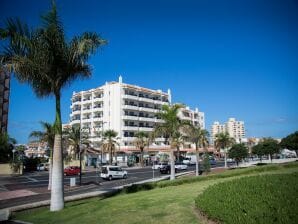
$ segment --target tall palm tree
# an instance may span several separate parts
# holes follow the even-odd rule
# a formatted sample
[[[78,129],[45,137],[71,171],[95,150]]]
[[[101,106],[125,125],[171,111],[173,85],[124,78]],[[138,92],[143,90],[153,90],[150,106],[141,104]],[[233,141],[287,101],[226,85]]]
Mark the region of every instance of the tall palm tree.
[[[7,39],[8,45],[0,55],[0,63],[13,72],[18,80],[23,83],[28,83],[33,89],[36,95],[41,98],[54,96],[56,103],[55,107],[56,111],[55,120],[55,136],[53,152],[53,161],[51,197],[50,211],[57,211],[64,208],[63,168],[62,143],[61,103],[61,91],[63,87],[67,86],[73,81],[78,78],[86,78],[91,76],[91,67],[86,63],[95,50],[106,42],[95,33],[87,32],[75,37],[69,41],[66,40],[64,29],[57,12],[55,2],[53,1],[51,10],[41,17],[42,23],[41,27],[34,29],[30,28],[17,19],[8,19],[5,28],[0,30],[0,35],[2,39]]]
[[[108,130],[103,133],[102,148],[102,150],[109,153],[109,164],[112,165],[113,159],[113,155],[115,154],[116,150],[116,146],[119,146],[119,143],[117,141],[118,138],[117,137],[118,133],[113,130]]]
[[[43,131],[32,131],[29,136],[29,138],[36,138],[40,141],[45,142],[47,143],[50,151],[49,172],[49,177],[48,190],[52,189],[51,188],[52,181],[52,155],[54,144],[55,132],[54,125],[50,124],[51,123],[41,121],[40,123],[42,127]]]
[[[216,134],[215,139],[215,148],[219,149],[223,149],[224,150],[225,162],[225,168],[227,168],[227,153],[228,147],[232,146],[235,142],[235,139],[230,137],[228,132],[224,132]]]
[[[163,121],[162,123],[156,125],[154,129],[154,135],[157,136],[164,136],[166,139],[166,144],[167,142],[170,146],[170,154],[171,172],[170,179],[173,180],[175,179],[175,175],[174,156],[174,150],[175,150],[172,146],[176,144],[174,142],[178,132],[182,132],[181,131],[188,123],[181,121],[178,117],[178,115],[179,109],[183,107],[183,106],[179,104],[175,104],[173,105],[163,105],[161,109],[161,111],[157,116],[161,118]]]
[[[145,147],[149,145],[149,138],[147,133],[140,131],[141,132],[137,132],[135,135],[134,145],[140,150],[140,161],[141,167],[144,167],[144,151]]]
[[[188,140],[194,144],[195,144],[196,156],[196,176],[200,175],[199,174],[199,165],[200,167],[199,160],[199,147],[201,147],[201,146],[205,149],[208,144],[208,133],[206,130],[202,129],[198,126],[191,125],[187,130],[187,134]]]

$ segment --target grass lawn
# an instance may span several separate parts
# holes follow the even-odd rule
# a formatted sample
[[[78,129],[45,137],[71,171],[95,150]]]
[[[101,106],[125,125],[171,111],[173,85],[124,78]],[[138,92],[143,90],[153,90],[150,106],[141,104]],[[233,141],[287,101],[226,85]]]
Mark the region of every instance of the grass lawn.
[[[298,163],[290,165],[274,165],[274,166],[251,168],[228,171],[224,173],[206,177],[190,178],[175,181],[177,186],[168,186],[170,182],[165,182],[153,190],[147,191],[142,191],[130,194],[123,194],[104,199],[96,198],[69,203],[67,203],[65,209],[59,212],[49,212],[49,208],[42,208],[20,212],[15,214],[14,219],[26,221],[33,223],[106,223],[159,223],[207,223],[207,221],[198,217],[195,203],[195,199],[207,188],[217,183],[232,180],[247,175],[269,174],[276,173],[284,174],[298,172]]]
[[[224,223],[264,223],[268,224],[273,223],[281,223],[294,224],[298,223],[298,172],[294,173],[288,174],[277,174],[253,176],[236,179],[219,184],[214,185],[210,187],[200,195],[197,197],[196,204],[200,210],[204,212],[210,217],[214,219],[219,220]]]

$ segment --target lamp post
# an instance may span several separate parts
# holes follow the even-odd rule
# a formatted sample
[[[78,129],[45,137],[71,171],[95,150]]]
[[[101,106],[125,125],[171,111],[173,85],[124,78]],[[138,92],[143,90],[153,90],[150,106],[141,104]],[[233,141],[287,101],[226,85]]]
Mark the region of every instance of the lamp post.
[[[16,151],[15,149],[12,150],[13,154],[13,163],[14,161],[14,155]]]
[[[103,122],[103,119],[102,121],[101,124],[102,122],[101,129],[101,167],[103,163],[103,146],[102,148],[103,142],[104,128],[104,124],[108,122]]]

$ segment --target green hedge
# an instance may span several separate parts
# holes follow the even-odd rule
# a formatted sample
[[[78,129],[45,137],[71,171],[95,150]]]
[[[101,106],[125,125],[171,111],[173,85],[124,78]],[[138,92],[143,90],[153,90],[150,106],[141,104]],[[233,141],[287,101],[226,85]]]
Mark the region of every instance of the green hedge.
[[[273,223],[298,223],[298,215],[297,211],[298,205],[298,186],[297,182],[298,178],[298,173],[293,173],[291,174],[282,174],[262,175],[242,178],[214,185],[210,187],[196,199],[196,206],[209,217],[224,223],[264,223],[268,224]]]
[[[179,179],[171,180],[167,180],[156,182],[140,184],[134,184],[131,186],[127,187],[122,190],[122,193],[132,193],[144,190],[149,190],[153,189],[157,187],[160,188],[172,186],[176,186],[184,184],[196,182],[209,180],[221,178],[226,178],[236,176],[252,174],[265,172],[277,170],[281,170],[287,168],[293,168],[298,167],[298,162],[294,162],[290,163],[277,165],[276,164],[272,165],[268,165],[259,167],[239,168],[226,171],[222,173],[217,174],[213,174],[205,176],[198,176],[184,177]]]

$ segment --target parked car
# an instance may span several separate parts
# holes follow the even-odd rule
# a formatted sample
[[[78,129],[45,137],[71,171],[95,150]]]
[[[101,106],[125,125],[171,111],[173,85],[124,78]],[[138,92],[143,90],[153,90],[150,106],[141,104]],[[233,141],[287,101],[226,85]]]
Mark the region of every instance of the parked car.
[[[227,162],[233,162],[235,161],[231,158],[227,158]]]
[[[216,161],[214,158],[209,160],[210,161],[210,165],[216,165]]]
[[[47,163],[41,163],[37,165],[37,171],[45,171],[49,170],[49,164]]]
[[[188,165],[195,165],[196,163],[197,162],[191,159],[193,158],[185,158],[182,162],[183,164]]]
[[[163,163],[154,164],[152,167],[152,169],[157,170],[163,167],[163,166],[167,166],[168,164],[168,162],[161,162]]]
[[[103,166],[101,169],[100,177],[103,179],[107,179],[109,180],[122,178],[125,179],[127,178],[127,171],[123,170],[120,166]]]
[[[69,166],[68,168],[67,166],[64,170],[64,174],[65,176],[72,175],[79,175],[80,173],[80,168],[77,166]]]
[[[178,170],[187,170],[188,166],[187,165],[180,162],[175,162],[175,168]]]
[[[170,174],[171,172],[171,166],[170,165],[166,165],[160,168],[160,173],[163,174]],[[178,171],[178,170],[175,166],[175,173],[179,172]]]

